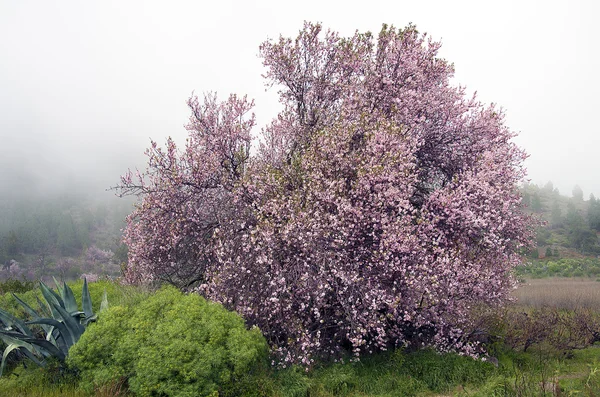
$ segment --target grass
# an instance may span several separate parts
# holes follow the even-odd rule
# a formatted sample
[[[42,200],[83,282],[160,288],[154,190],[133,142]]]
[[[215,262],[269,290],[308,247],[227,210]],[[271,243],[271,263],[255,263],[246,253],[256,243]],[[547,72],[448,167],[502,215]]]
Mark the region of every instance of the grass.
[[[278,370],[269,369],[256,379],[253,387],[248,390],[248,396],[301,397],[324,397],[343,396],[347,397],[420,396],[462,396],[483,397],[506,396],[542,396],[565,395],[596,396],[600,394],[600,348],[592,347],[577,351],[569,358],[541,349],[521,354],[507,349],[497,351],[499,363],[497,367],[489,363],[453,354],[439,354],[429,350],[407,353],[400,351],[382,353],[367,357],[359,362],[322,364],[309,372],[297,367]],[[74,378],[51,379],[42,369],[31,367],[27,368],[19,367],[12,375],[0,379],[0,395],[28,397],[54,396],[83,397],[89,395],[77,389]],[[94,396],[128,396],[118,385],[94,392]]]
[[[475,397],[514,396],[600,396],[600,347],[594,346],[566,353],[550,349],[544,344],[534,345],[525,353],[509,349],[504,344],[491,345],[490,354],[498,358],[498,365],[453,354],[439,354],[428,349],[409,353],[400,350],[380,353],[362,358],[360,362],[321,363],[308,372],[298,366],[285,369],[265,368],[247,383],[247,396],[302,397],[324,397],[343,396],[347,397],[420,396],[471,396]],[[566,309],[581,307],[600,307],[600,283],[589,279],[571,279],[536,279],[525,281],[514,293],[520,305],[532,308],[549,304]],[[21,365],[0,379],[0,395],[30,397],[53,396],[83,397],[89,395],[78,389],[76,376],[71,373],[60,373],[51,366],[45,370],[31,365],[25,368]],[[109,290],[111,304],[132,304],[146,298],[150,292],[131,288],[118,287]],[[130,396],[122,383],[94,391],[94,396]]]
[[[523,283],[512,293],[520,305],[537,307],[550,306],[567,309],[585,308],[598,309],[600,306],[600,282],[587,278],[544,278],[540,279],[528,279]]]

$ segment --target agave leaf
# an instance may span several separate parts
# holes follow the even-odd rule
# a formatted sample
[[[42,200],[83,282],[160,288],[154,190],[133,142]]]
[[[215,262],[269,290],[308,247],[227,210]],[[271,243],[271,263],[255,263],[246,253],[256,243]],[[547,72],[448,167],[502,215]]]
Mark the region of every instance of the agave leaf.
[[[67,346],[72,346],[75,342],[73,338],[74,336],[72,332],[68,329],[66,325],[61,322],[54,319],[46,318],[39,318],[41,319],[34,320],[26,323],[29,324],[40,324],[49,325],[57,329],[63,337]]]
[[[51,327],[50,328],[48,333],[46,333],[46,340],[56,345],[58,345],[57,339],[56,341],[57,336],[60,336],[59,331],[54,329],[55,328]],[[58,335],[53,335],[56,333]],[[45,326],[43,325],[42,325],[43,327]]]
[[[10,328],[14,323],[16,319],[13,315],[1,309],[0,310],[0,321],[5,327]]]
[[[52,315],[51,311],[47,302],[45,303],[37,296],[36,295],[36,299],[40,308],[41,313],[46,317],[52,317]]]
[[[16,318],[9,313],[1,309],[0,310],[0,320],[5,326],[5,327],[14,329],[19,330],[21,334],[26,335],[32,336],[33,335],[31,331],[22,320]]]
[[[30,315],[35,319],[41,317],[40,314],[25,302],[19,298],[16,294],[12,293],[13,296],[24,309]]]
[[[16,349],[18,349],[23,346],[19,344],[9,344],[5,349],[3,354],[2,359],[0,366],[0,377],[2,376],[4,368],[6,363],[6,359],[9,353]]]
[[[53,280],[58,291],[60,296],[64,299],[64,292],[62,286],[61,288],[61,283],[59,283],[57,279],[53,275]]]
[[[37,363],[41,363],[37,359],[36,361],[34,354],[38,354],[47,357],[53,357],[58,359],[64,361],[66,357],[66,351],[64,352],[51,343],[43,339],[39,339],[22,335],[22,334],[0,331],[0,338],[8,345],[17,345],[24,348],[29,353],[25,352],[27,356]]]
[[[53,344],[44,339],[40,339],[31,336],[27,336],[17,333],[4,331],[0,331],[0,338],[7,343],[21,344],[32,353],[37,353],[45,357],[53,356],[59,359],[64,358],[65,354],[61,351]]]
[[[36,364],[40,366],[44,366],[45,365],[45,361],[42,361],[35,356],[32,352],[26,349],[22,351],[28,358]]]
[[[95,322],[97,319],[97,314],[94,315],[90,317],[84,318],[81,323],[82,325],[87,327],[91,322]]]
[[[73,343],[77,342],[77,341],[81,335],[86,329],[68,313],[65,310],[65,309],[53,303],[54,308],[59,314],[61,318],[60,318],[71,334],[72,336]]]
[[[56,300],[59,304],[60,306],[64,308],[64,302],[61,296],[55,291],[47,285],[42,281],[40,281],[41,286],[43,286],[42,290],[43,289],[44,289],[52,295]]]
[[[31,315],[34,320],[37,319],[42,318],[39,313],[30,306],[25,302],[19,298],[16,294],[12,293],[13,296],[25,310],[25,311]],[[52,329],[53,328],[46,325],[41,325],[43,330],[47,335],[51,334],[52,330]]]
[[[85,313],[81,311],[76,311],[69,314],[76,319],[80,319],[85,318]]]
[[[32,345],[25,341],[25,339],[30,337],[24,335],[19,333],[6,331],[0,331],[0,339],[8,345],[17,345],[23,347],[27,350],[32,353],[39,353],[36,347]]]
[[[29,349],[29,347],[33,348],[33,346],[25,342],[16,340],[11,343],[5,348],[0,366],[0,377],[2,376],[8,355],[14,350],[22,347],[24,348],[23,353],[32,361],[42,367],[44,363],[36,358],[33,353]]]
[[[42,293],[48,304],[52,313],[52,317],[56,319],[60,319],[60,314],[57,312],[56,307],[62,307],[64,310],[64,303],[60,297],[44,283],[40,280],[40,286]]]
[[[53,327],[52,333],[51,335],[47,335],[45,339],[46,340],[56,346],[62,351],[66,354],[67,354],[70,347],[67,343],[65,336],[58,329],[54,328]]]
[[[87,282],[86,278],[84,278],[84,282],[82,292],[82,304],[84,313],[86,318],[93,316],[93,311],[91,299]]]
[[[65,305],[64,307],[67,312],[71,314],[78,311],[78,307],[75,298],[71,289],[66,283],[63,283],[62,294],[63,300]]]
[[[103,293],[102,299],[100,307],[99,312],[101,312],[106,309],[108,309],[109,304],[108,303],[106,288]]]
[[[46,341],[45,339],[29,338],[23,338],[23,342],[24,341],[31,344],[36,346],[44,356],[51,356],[63,361],[66,359],[66,354],[62,351],[56,346],[50,342]]]

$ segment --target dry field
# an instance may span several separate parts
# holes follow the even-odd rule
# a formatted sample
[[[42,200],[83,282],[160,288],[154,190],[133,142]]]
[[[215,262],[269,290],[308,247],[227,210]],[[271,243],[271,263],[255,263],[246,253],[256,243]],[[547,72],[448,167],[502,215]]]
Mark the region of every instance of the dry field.
[[[589,278],[545,278],[541,279],[528,279],[523,283],[519,284],[518,288],[513,292],[513,296],[517,299],[516,304],[538,307],[545,306],[549,306],[568,309],[574,309],[578,307],[583,307],[593,309],[600,312],[600,282]]]

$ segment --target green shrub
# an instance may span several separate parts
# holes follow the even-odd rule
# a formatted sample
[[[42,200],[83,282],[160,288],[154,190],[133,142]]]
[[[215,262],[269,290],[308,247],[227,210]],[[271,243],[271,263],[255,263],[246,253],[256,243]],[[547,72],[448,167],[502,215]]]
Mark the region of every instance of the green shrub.
[[[21,294],[31,290],[35,288],[35,285],[33,281],[13,279],[8,279],[0,282],[0,295],[4,294],[15,293]]]
[[[82,388],[90,391],[114,381],[127,380],[131,391],[140,396],[205,396],[216,392],[233,395],[244,394],[241,389],[266,361],[268,349],[264,338],[258,329],[246,330],[243,319],[238,315],[224,309],[221,305],[209,302],[195,294],[184,295],[173,287],[166,287],[131,307],[113,307],[101,314],[97,323],[91,326],[69,353],[68,364],[80,370]]]

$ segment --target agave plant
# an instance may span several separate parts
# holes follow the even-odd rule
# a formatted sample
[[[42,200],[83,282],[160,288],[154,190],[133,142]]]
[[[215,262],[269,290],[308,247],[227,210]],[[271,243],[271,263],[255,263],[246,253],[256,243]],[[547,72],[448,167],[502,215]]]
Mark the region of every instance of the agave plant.
[[[32,317],[32,321],[23,321],[4,310],[0,309],[0,337],[7,345],[4,351],[0,367],[0,377],[3,372],[7,357],[13,350],[18,350],[38,365],[44,366],[47,358],[54,358],[63,363],[71,346],[75,344],[86,329],[87,325],[96,320],[97,316],[93,311],[87,282],[84,278],[82,293],[82,312],[78,307],[71,288],[63,282],[62,286],[55,280],[58,292],[48,287],[44,282],[40,281],[40,287],[45,303],[37,299],[41,310],[37,311],[13,293],[14,297],[28,314]],[[105,290],[99,311],[105,310],[108,304]],[[43,331],[41,336],[35,329],[30,328],[31,325],[39,325]]]

